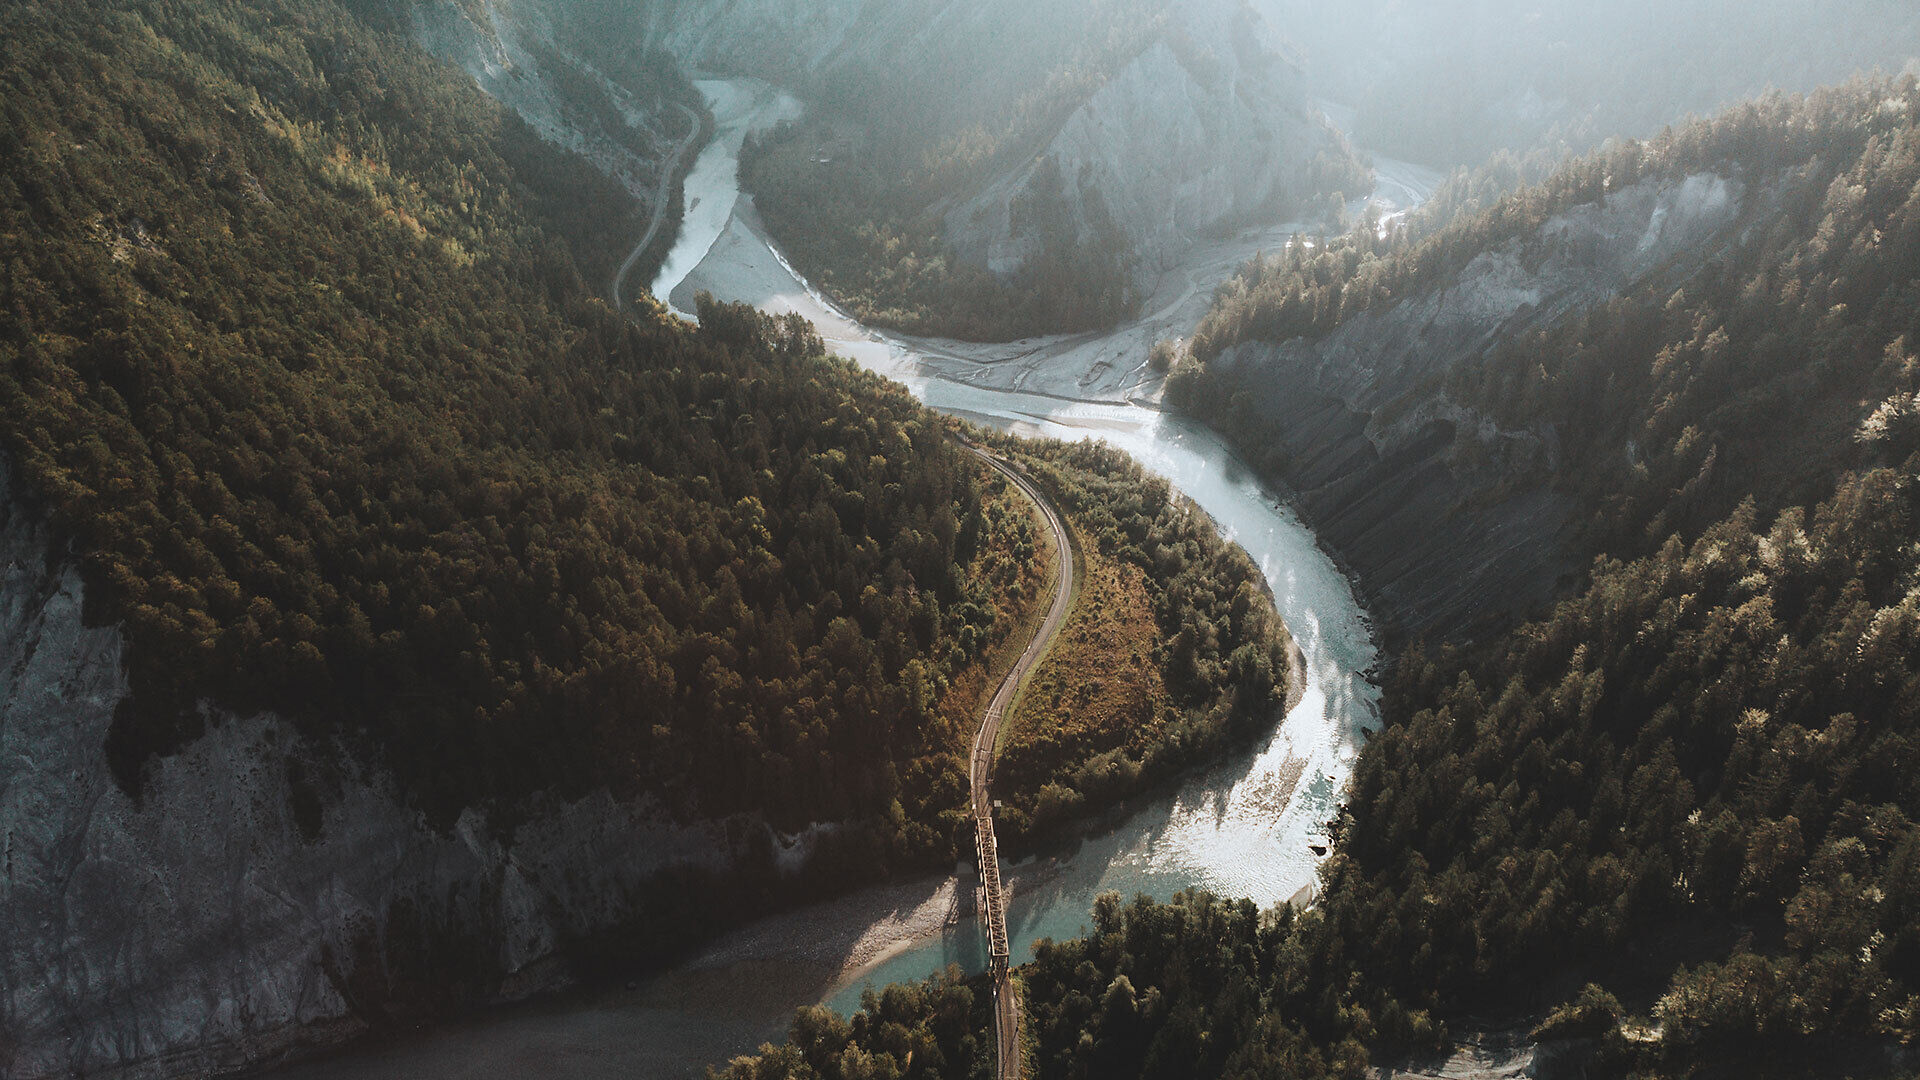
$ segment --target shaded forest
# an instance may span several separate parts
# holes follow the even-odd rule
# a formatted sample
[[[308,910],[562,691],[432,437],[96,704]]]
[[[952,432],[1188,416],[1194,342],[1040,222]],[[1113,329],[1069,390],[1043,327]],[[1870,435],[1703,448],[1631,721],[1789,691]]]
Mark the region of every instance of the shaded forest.
[[[0,12],[9,58],[0,80],[0,445],[86,573],[90,620],[124,627],[132,689],[107,748],[125,788],[222,710],[281,710],[321,741],[381,764],[437,823],[479,804],[510,818],[533,792],[657,792],[681,812],[759,811],[780,827],[849,817],[872,823],[881,858],[951,854],[967,712],[946,708],[1030,593],[1033,534],[906,391],[829,358],[806,325],[707,302],[696,332],[652,310],[626,320],[592,295],[640,218],[623,193],[412,50],[378,4],[116,2],[86,7],[22,1]],[[1839,1062],[1866,1072],[1920,1036],[1920,435],[1920,87],[1907,78],[1760,102],[1591,156],[1426,238],[1363,235],[1254,266],[1223,293],[1169,394],[1250,444],[1263,432],[1206,362],[1237,341],[1317,334],[1449,278],[1476,256],[1635,179],[1717,171],[1766,194],[1725,245],[1445,375],[1447,394],[1501,419],[1553,425],[1567,451],[1549,482],[1583,507],[1576,543],[1590,568],[1551,612],[1473,647],[1409,651],[1388,677],[1385,730],[1362,753],[1317,908],[1300,914],[1188,894],[1166,904],[1102,899],[1085,940],[1044,945],[1022,976],[1043,1075],[1358,1075],[1369,1058],[1435,1046],[1469,1006],[1531,1013],[1545,1036],[1587,1037],[1601,1073],[1795,1075]],[[1097,556],[1117,621],[1157,633],[1146,697],[1160,726],[1027,748],[1025,780],[1062,812],[1198,755],[1270,711],[1283,686],[1284,641],[1250,567],[1129,463],[1095,447],[1037,447],[1028,458]],[[985,995],[950,975],[875,995],[852,1021],[803,1013],[790,1042],[733,1075],[979,1075]],[[324,795],[329,767],[317,762],[299,785]]]
[[[1790,1071],[1845,1046],[1912,1043],[1920,995],[1913,937],[1920,681],[1911,627],[1920,567],[1916,506],[1920,317],[1920,87],[1907,78],[1762,101],[1582,160],[1419,243],[1381,245],[1366,235],[1259,267],[1222,296],[1195,350],[1206,356],[1237,340],[1323,333],[1346,318],[1446,280],[1476,254],[1528,234],[1549,216],[1635,178],[1717,171],[1767,192],[1733,241],[1558,326],[1498,345],[1446,375],[1446,393],[1505,421],[1552,424],[1565,456],[1549,481],[1589,509],[1576,541],[1596,560],[1578,592],[1543,619],[1473,648],[1411,652],[1397,664],[1385,698],[1389,727],[1362,754],[1339,852],[1327,869],[1325,911],[1358,968],[1413,1000],[1436,1004],[1498,993],[1520,1001],[1573,970],[1616,976],[1664,1027],[1647,1064],[1681,1073],[1715,1062]],[[1681,925],[1694,947],[1642,971],[1612,959]],[[1210,388],[1204,369],[1189,369],[1185,401],[1204,412]]]
[[[210,703],[234,710],[279,709],[388,765],[403,789],[443,822],[475,801],[509,807],[530,791],[651,790],[702,814],[755,808],[788,825],[833,818],[891,818],[901,851],[945,847],[929,826],[957,736],[930,727],[925,705],[992,617],[971,574],[982,551],[975,469],[903,390],[829,360],[806,325],[710,305],[696,334],[658,315],[621,319],[591,294],[639,217],[623,192],[533,133],[367,14],[328,5],[197,6],[131,2],[83,12],[59,4],[10,7],[4,114],[0,391],[6,451],[85,566],[92,619],[125,626],[133,694],[116,721],[110,752],[125,787],[137,792],[142,763],[194,736]]]
[[[1899,462],[1914,329],[1915,81],[1854,82],[1801,99],[1774,96],[1665,133],[1649,143],[1620,142],[1422,238],[1359,232],[1310,250],[1300,245],[1252,264],[1221,290],[1169,385],[1169,400],[1223,428],[1241,447],[1260,447],[1272,436],[1261,413],[1212,359],[1239,342],[1322,336],[1346,320],[1449,285],[1482,252],[1511,247],[1524,260],[1538,253],[1537,232],[1553,216],[1641,180],[1675,181],[1703,172],[1738,178],[1754,193],[1745,216],[1720,248],[1687,255],[1592,309],[1528,334],[1497,337],[1479,359],[1437,375],[1434,389],[1506,426],[1552,429],[1562,452],[1546,482],[1579,498],[1586,511],[1580,555],[1651,555],[1674,532],[1695,536],[1753,495],[1762,516],[1827,498],[1840,472],[1866,464],[1870,446],[1886,442],[1891,463]],[[1472,209],[1513,175],[1512,163],[1455,184],[1462,206]]]

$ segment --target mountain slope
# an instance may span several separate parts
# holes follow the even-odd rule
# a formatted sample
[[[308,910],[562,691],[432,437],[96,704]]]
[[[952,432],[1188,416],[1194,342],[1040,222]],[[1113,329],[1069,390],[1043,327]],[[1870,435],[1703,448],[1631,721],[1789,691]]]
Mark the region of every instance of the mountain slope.
[[[636,963],[810,888],[800,869],[850,882],[899,862],[948,856],[964,801],[964,736],[924,707],[945,683],[974,667],[1005,621],[993,577],[1020,571],[1008,537],[982,520],[978,472],[904,390],[825,359],[809,327],[715,307],[698,333],[653,309],[628,320],[595,297],[641,219],[629,194],[417,51],[382,4],[179,5],[131,0],[106,6],[9,5],[0,113],[0,418],[7,524],[0,828],[6,838],[0,1072],[26,1076],[166,1061],[208,1069],[555,983],[574,961]]]
[[[1911,419],[1920,385],[1920,87],[1909,77],[1760,102],[1585,161],[1416,247],[1371,255],[1366,241],[1263,273],[1217,310],[1211,347],[1243,357],[1240,375],[1290,363],[1336,375],[1347,362],[1328,342],[1366,342],[1373,363],[1405,363],[1407,312],[1485,280],[1493,261],[1536,291],[1487,317],[1461,304],[1474,333],[1439,339],[1434,367],[1391,384],[1366,433],[1380,440],[1407,416],[1458,416],[1423,446],[1430,486],[1472,487],[1418,526],[1428,535],[1505,517],[1549,535],[1568,564],[1591,567],[1549,615],[1465,647],[1404,656],[1384,697],[1389,726],[1363,753],[1321,906],[1350,963],[1415,1002],[1528,1001],[1571,978],[1598,979],[1665,1024],[1657,1042],[1602,1042],[1614,1069],[1795,1071],[1823,1059],[1872,1073],[1884,1048],[1911,1044],[1920,970],[1912,962],[1917,793],[1911,760],[1920,713],[1911,610],[1920,573],[1920,442]],[[1410,577],[1457,572],[1445,547],[1419,546]],[[1609,279],[1622,250],[1653,263],[1592,293],[1581,282]],[[1532,616],[1529,594],[1495,584],[1510,615]],[[1633,210],[1648,183],[1671,199],[1665,213]],[[1561,508],[1544,530],[1523,508],[1545,496]],[[1630,223],[1624,250],[1597,224],[1618,213]],[[1302,334],[1291,351],[1255,343],[1290,327]],[[1511,453],[1517,432],[1552,452]],[[1202,398],[1215,376],[1191,372]]]
[[[210,1068],[553,982],[570,955],[643,959],[803,889],[791,871],[841,860],[841,878],[952,849],[943,813],[960,818],[963,740],[920,705],[976,662],[995,631],[994,574],[1019,564],[981,517],[977,472],[903,390],[824,359],[808,328],[715,308],[698,334],[654,311],[628,321],[594,297],[639,218],[628,194],[415,51],[381,5],[186,6],[130,1],[101,8],[22,4],[7,8],[0,223],[0,417],[8,466],[6,738],[0,805],[6,836],[3,1071],[26,1076],[167,1059]]]
[[[809,116],[743,157],[743,179],[775,233],[813,277],[866,319],[908,329],[976,337],[1010,337],[1040,329],[1078,329],[1110,323],[1199,235],[1324,205],[1327,192],[1364,188],[1367,177],[1337,134],[1308,106],[1299,71],[1252,9],[1229,0],[1077,0],[1065,7],[924,0],[887,5],[702,2],[650,3],[607,17],[607,34],[633,33],[697,70],[766,78],[796,90],[810,103]]]
[[[812,749],[779,779],[719,767],[713,752],[745,728],[812,724],[799,702],[832,700],[869,718],[860,746],[890,746],[891,715],[912,660],[936,677],[966,616],[974,475],[910,398],[872,378],[817,363],[821,346],[806,328],[720,310],[700,337],[654,316],[629,325],[590,296],[612,256],[591,220],[632,221],[625,195],[387,37],[371,37],[337,12],[316,26],[272,31],[127,6],[90,31],[33,7],[14,13],[15,38],[47,58],[95,57],[117,77],[91,86],[10,67],[9,262],[5,441],[28,489],[42,493],[57,529],[80,543],[100,620],[127,623],[136,700],[114,729],[123,784],[136,791],[141,763],[196,733],[201,698],[246,710],[284,707],[379,746],[407,788],[444,821],[473,798],[513,799],[533,789],[689,785],[684,801],[723,812],[755,802],[797,822],[884,810],[898,791],[877,772],[825,782]],[[701,671],[717,661],[746,680],[721,686]],[[882,598],[861,599],[889,564],[899,565]]]
[[[1321,253],[1297,248],[1230,283],[1193,339],[1196,360],[1174,378],[1169,399],[1219,422],[1272,471],[1300,490],[1304,506],[1402,629],[1458,634],[1479,614],[1527,614],[1584,564],[1593,548],[1637,527],[1648,532],[1637,546],[1606,549],[1639,553],[1683,523],[1699,529],[1713,517],[1664,502],[1714,456],[1721,470],[1784,465],[1768,446],[1779,439],[1821,439],[1822,455],[1799,462],[1830,466],[1866,385],[1858,356],[1797,368],[1777,335],[1821,351],[1867,349],[1873,361],[1902,328],[1879,298],[1901,288],[1897,273],[1864,278],[1837,264],[1813,271],[1801,251],[1829,213],[1847,229],[1839,179],[1860,160],[1878,161],[1908,122],[1898,94],[1866,104],[1871,88],[1855,87],[1808,100],[1772,99],[1572,164],[1550,180],[1414,243],[1345,238]],[[1667,347],[1732,356],[1757,348],[1767,361],[1738,386],[1730,368],[1707,380],[1653,358]],[[1726,313],[1751,319],[1774,288],[1796,311],[1791,329],[1762,322],[1728,344],[1707,341],[1739,332]],[[1723,515],[1750,489],[1722,474],[1709,507]],[[1876,320],[1837,338],[1818,329],[1821,322]],[[1771,414],[1783,423],[1766,441],[1756,432]],[[1614,503],[1625,497],[1639,505],[1625,520]],[[1799,409],[1778,415],[1782,402],[1797,394]],[[1818,498],[1816,488],[1802,486],[1789,497]],[[1802,115],[1815,131],[1792,128]]]
[[[535,0],[494,0],[478,4],[448,2],[393,6],[404,12],[414,40],[434,55],[468,73],[492,97],[510,107],[547,141],[586,158],[647,206],[658,206],[662,226],[634,257],[638,280],[649,280],[670,249],[682,206],[678,185],[711,127],[700,95],[667,54],[596,33],[594,4],[580,3],[549,8]]]

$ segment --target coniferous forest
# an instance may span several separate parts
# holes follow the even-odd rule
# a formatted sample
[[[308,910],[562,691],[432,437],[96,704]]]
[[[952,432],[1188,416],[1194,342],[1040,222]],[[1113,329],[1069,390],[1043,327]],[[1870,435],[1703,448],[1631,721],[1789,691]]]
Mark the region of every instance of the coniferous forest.
[[[118,628],[127,688],[101,749],[119,793],[137,805],[158,765],[236,717],[284,716],[314,752],[283,763],[300,844],[317,844],[344,777],[376,772],[427,830],[512,829],[547,805],[603,792],[680,821],[750,820],[770,834],[826,833],[832,889],[970,860],[969,757],[980,713],[1047,599],[1050,539],[1033,505],[961,443],[1012,459],[1064,514],[1078,563],[1075,610],[1011,709],[994,779],[1002,842],[1020,856],[1073,840],[1091,818],[1273,731],[1300,669],[1260,567],[1167,483],[1103,444],[1020,440],[942,416],[830,350],[806,321],[700,297],[696,324],[644,296],[624,311],[600,294],[652,209],[414,45],[403,0],[17,0],[0,13],[0,490],[48,529],[48,562],[79,568],[88,626]],[[1910,74],[1762,98],[1564,161],[1512,153],[1457,175],[1411,219],[1293,243],[1242,267],[1166,363],[1165,409],[1211,424],[1283,491],[1296,477],[1259,369],[1451,287],[1497,256],[1523,272],[1580,256],[1567,217],[1635,190],[1721,177],[1744,192],[1731,226],[1596,299],[1504,323],[1417,389],[1448,407],[1446,470],[1498,478],[1423,527],[1438,531],[1528,492],[1572,509],[1546,542],[1569,567],[1541,606],[1512,598],[1461,633],[1403,634],[1385,607],[1381,715],[1335,805],[1312,902],[1270,907],[1190,889],[1164,900],[1101,894],[1080,935],[1015,956],[1026,1072],[1040,1077],[1361,1077],[1385,1063],[1425,1067],[1490,1029],[1535,1047],[1534,1076],[1911,1076],[1920,1060],[1920,81]],[[891,174],[840,156],[834,109],[748,144],[741,180],[861,320],[979,338],[1105,325],[1137,307],[1123,241],[1055,163],[1017,208],[1040,256],[1012,277],[951,262],[931,213],[949,188],[1043,145],[1058,114],[1160,22],[1128,0],[1105,35],[1058,29],[1073,48],[1037,91],[986,106],[953,131],[920,130],[910,110],[871,133]],[[995,1076],[992,986],[957,969],[868,993],[853,1016],[803,1008],[781,1042],[713,1069],[729,1079]],[[597,976],[664,959],[804,890],[771,872],[737,905],[689,889],[640,943],[614,918],[567,943]],[[447,984],[409,1022],[508,996],[491,957],[451,956],[427,926],[425,947],[382,979]],[[608,45],[607,71],[681,104],[697,93],[658,56]],[[15,847],[40,839],[10,819],[1,874],[8,934],[66,933],[13,922]],[[1503,459],[1500,431],[1551,432],[1552,454]],[[924,72],[817,87],[843,115],[861,92]],[[5,984],[7,1025],[58,990]],[[404,1015],[352,1000],[359,1031]],[[344,999],[376,978],[327,970]]]
[[[137,791],[143,763],[194,736],[207,701],[233,710],[281,709],[374,751],[433,815],[544,789],[657,788],[709,813],[760,807],[783,819],[876,814],[912,792],[897,775],[943,749],[912,719],[912,693],[968,661],[961,634],[986,616],[970,602],[965,569],[979,555],[972,470],[903,394],[824,360],[809,327],[716,308],[701,333],[615,315],[585,285],[611,263],[595,220],[633,221],[625,193],[540,143],[524,126],[338,7],[231,8],[130,3],[94,13],[32,4],[10,10],[8,66],[5,432],[9,456],[86,564],[95,619],[126,626],[134,694],[116,722],[110,749],[123,785]]]
[[[685,813],[759,812],[786,829],[825,819],[877,822],[881,860],[945,857],[962,834],[968,710],[934,707],[1008,629],[1001,579],[1021,572],[1012,534],[987,524],[978,467],[903,390],[829,358],[806,323],[708,304],[694,332],[650,308],[626,319],[593,294],[642,222],[627,194],[412,49],[384,5],[182,5],[131,0],[98,9],[23,3],[6,11],[4,262],[0,429],[9,461],[85,567],[90,620],[125,627],[131,685],[107,747],[121,786],[137,795],[146,763],[191,741],[218,711],[277,710],[390,770],[413,802],[443,824],[473,804],[512,814],[533,793],[654,792]],[[1111,500],[1142,483],[1137,473],[1114,480]],[[324,796],[324,766],[299,778]]]
[[[1812,1063],[1839,1045],[1910,1045],[1920,990],[1915,933],[1920,677],[1914,619],[1917,560],[1915,394],[1920,388],[1920,133],[1914,80],[1858,82],[1803,99],[1776,97],[1595,154],[1417,243],[1364,236],[1252,267],[1220,297],[1195,343],[1204,358],[1240,341],[1316,334],[1456,274],[1477,253],[1529,234],[1554,214],[1644,176],[1731,175],[1767,192],[1763,210],[1704,265],[1678,267],[1551,329],[1499,343],[1479,362],[1447,373],[1446,391],[1504,418],[1546,418],[1558,430],[1566,458],[1549,482],[1577,498],[1589,515],[1570,542],[1593,561],[1576,590],[1544,617],[1478,644],[1411,649],[1387,683],[1388,728],[1361,756],[1339,852],[1327,871],[1326,930],[1396,994],[1432,1006],[1481,994],[1533,1001],[1580,971],[1633,992],[1640,1015],[1659,1020],[1659,1044],[1632,1060],[1679,1072],[1704,1064]],[[1182,402],[1256,444],[1262,437],[1254,412],[1221,411],[1232,382],[1196,362],[1175,386]]]
[[[1717,171],[1768,191],[1763,207],[1703,265],[1676,266],[1558,326],[1504,342],[1444,376],[1447,392],[1509,420],[1546,418],[1559,429],[1566,458],[1549,482],[1577,497],[1590,515],[1571,538],[1591,563],[1552,610],[1479,642],[1409,644],[1385,677],[1386,728],[1362,752],[1313,908],[1268,910],[1195,892],[1166,903],[1103,897],[1080,940],[1043,944],[1022,974],[1032,1067],[1059,1076],[1363,1076],[1370,1062],[1431,1058],[1452,1035],[1500,1016],[1525,1018],[1520,1034],[1566,1050],[1587,1076],[1900,1075],[1920,1035],[1920,685],[1920,360],[1920,89],[1911,78],[1773,98],[1597,153],[1422,238],[1366,232],[1255,263],[1221,291],[1168,395],[1223,428],[1254,457],[1274,434],[1232,369],[1209,363],[1236,344],[1318,335],[1458,274],[1478,253],[1523,240],[1554,215],[1639,179]],[[806,1066],[771,1074],[744,1060],[726,1075],[861,1076],[841,1063],[890,1052],[872,1010],[850,1029],[793,1031]],[[895,1053],[898,1075],[964,1075]]]

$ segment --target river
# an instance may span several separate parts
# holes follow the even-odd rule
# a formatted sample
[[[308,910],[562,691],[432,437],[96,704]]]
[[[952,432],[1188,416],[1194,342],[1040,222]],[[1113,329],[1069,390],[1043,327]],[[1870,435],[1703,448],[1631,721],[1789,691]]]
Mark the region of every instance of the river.
[[[686,182],[687,216],[653,291],[684,312],[698,291],[812,319],[832,350],[903,383],[935,409],[1022,434],[1070,439],[1097,438],[1126,450],[1205,510],[1260,566],[1305,660],[1305,685],[1299,701],[1262,743],[1192,777],[1096,836],[1009,868],[1009,926],[1017,964],[1037,939],[1076,936],[1101,890],[1163,897],[1193,886],[1270,905],[1296,897],[1316,880],[1315,842],[1338,801],[1364,733],[1377,726],[1377,691],[1367,676],[1377,656],[1371,629],[1349,583],[1282,499],[1262,484],[1212,432],[1151,407],[1155,378],[1143,365],[1147,344],[1195,325],[1213,285],[1256,250],[1277,250],[1292,230],[1280,224],[1196,249],[1145,306],[1150,314],[1111,333],[1036,339],[998,346],[906,339],[863,328],[809,288],[770,241],[735,178],[736,155],[746,134],[798,114],[798,102],[773,87],[748,80],[701,81],[718,126]],[[292,1080],[685,1076],[779,1036],[794,1007],[819,1002],[850,1012],[864,987],[924,977],[950,963],[982,971],[985,954],[972,918],[951,919],[957,890],[969,887],[957,874],[876,889],[764,920],[731,933],[676,969],[627,988],[498,1011],[464,1024],[285,1071]],[[1402,209],[1424,193],[1401,183],[1386,211]]]

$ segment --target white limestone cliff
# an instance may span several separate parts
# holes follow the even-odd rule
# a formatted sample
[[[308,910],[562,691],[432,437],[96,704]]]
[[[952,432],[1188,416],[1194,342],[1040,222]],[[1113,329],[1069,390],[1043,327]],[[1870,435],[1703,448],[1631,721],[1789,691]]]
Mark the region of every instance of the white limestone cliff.
[[[1037,252],[1035,239],[1017,234],[1012,207],[1046,157],[1057,161],[1083,226],[1095,193],[1136,256],[1136,277],[1144,290],[1196,240],[1259,222],[1284,220],[1314,188],[1309,172],[1317,156],[1345,157],[1344,139],[1309,102],[1303,74],[1266,21],[1244,0],[1171,0],[1139,53],[1086,89],[1086,96],[1030,153],[935,207],[960,257],[1003,274],[1015,271]],[[656,0],[638,7],[640,33],[695,72],[755,76],[806,94],[811,87],[867,65],[948,71],[955,53],[997,42],[988,55],[968,56],[973,77],[966,85],[921,85],[920,91],[972,101],[1045,76],[1061,58],[1034,52],[1032,44],[982,28],[1021,25],[1030,6],[1015,0],[909,0],[881,6],[847,0]]]
[[[1311,189],[1308,171],[1314,156],[1339,150],[1338,135],[1308,103],[1300,71],[1284,57],[1269,27],[1244,4],[1197,0],[1175,5],[1164,33],[1073,112],[1037,158],[947,213],[948,234],[962,254],[1003,273],[1016,269],[1032,253],[1013,227],[1011,205],[1045,156],[1057,160],[1070,185],[1098,191],[1110,215],[1132,242],[1142,283],[1149,283],[1195,241],[1256,222],[1283,219]]]
[[[642,201],[653,199],[662,164],[668,159],[686,122],[680,111],[660,101],[642,100],[565,47],[539,0],[481,0],[473,7],[450,2],[415,4],[409,12],[414,39],[428,52],[468,73],[487,94],[516,111],[543,139],[585,157]],[[607,124],[566,95],[556,66],[568,67],[575,78],[597,88],[617,113],[618,124]]]

